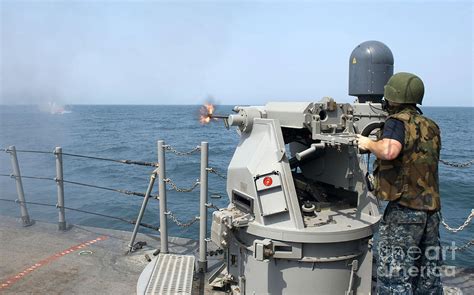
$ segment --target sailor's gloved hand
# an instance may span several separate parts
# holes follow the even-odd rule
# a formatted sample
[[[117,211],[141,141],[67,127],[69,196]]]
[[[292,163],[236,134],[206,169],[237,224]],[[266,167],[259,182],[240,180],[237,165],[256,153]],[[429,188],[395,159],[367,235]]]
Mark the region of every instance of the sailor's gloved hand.
[[[360,150],[366,151],[370,150],[369,145],[374,142],[373,141],[373,140],[367,137],[363,136],[359,134],[357,135],[358,139],[358,146]]]

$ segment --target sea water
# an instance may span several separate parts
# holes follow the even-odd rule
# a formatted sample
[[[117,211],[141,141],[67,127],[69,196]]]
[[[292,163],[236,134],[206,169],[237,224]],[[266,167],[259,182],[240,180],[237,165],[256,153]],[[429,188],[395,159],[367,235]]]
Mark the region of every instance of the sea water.
[[[224,174],[240,138],[234,128],[227,130],[221,120],[202,126],[198,119],[200,106],[128,105],[72,105],[66,109],[71,112],[51,114],[35,106],[0,106],[0,149],[14,144],[17,149],[47,151],[52,154],[17,153],[21,171],[25,176],[55,177],[55,159],[52,153],[54,147],[61,146],[64,153],[69,153],[117,159],[124,159],[153,162],[157,162],[157,140],[163,140],[181,152],[191,150],[203,141],[209,142],[209,166]],[[153,167],[126,165],[119,163],[64,156],[64,180],[145,193]],[[442,131],[442,145],[441,158],[448,161],[466,162],[474,159],[473,144],[473,128],[474,108],[424,107],[424,113],[438,123]],[[143,198],[65,183],[65,205],[69,207],[134,220],[138,214]],[[473,166],[461,169],[448,167],[440,164],[440,184],[443,216],[450,225],[455,226],[462,224],[474,206]],[[180,187],[188,188],[199,178],[200,168],[199,152],[189,156],[178,156],[168,152],[166,156],[166,175]],[[168,209],[184,223],[199,215],[199,187],[190,193],[168,192]],[[55,181],[23,179],[26,200],[54,205],[57,201]],[[66,210],[67,223],[125,230],[131,230],[134,226],[117,220]],[[210,173],[209,178],[210,202],[219,207],[227,206],[228,198],[225,189],[225,180]],[[473,239],[474,227],[473,223],[463,231],[454,235],[441,228],[442,245],[449,245],[453,242],[460,246]],[[27,205],[32,219],[56,223],[58,216],[57,208]],[[16,200],[17,196],[14,180],[8,177],[0,177],[0,199]],[[198,235],[198,223],[184,229],[169,221],[169,235],[196,239]],[[455,253],[455,259],[447,261],[452,264],[470,267],[474,265],[474,245],[466,251]],[[143,222],[159,226],[158,202],[152,199],[148,205]],[[17,204],[0,201],[0,214],[17,217],[20,211]],[[9,154],[0,151],[0,174],[10,174],[12,170]],[[232,106],[217,106],[217,113],[231,114]],[[148,229],[141,228],[142,232],[153,233]],[[157,188],[152,193],[157,194]]]

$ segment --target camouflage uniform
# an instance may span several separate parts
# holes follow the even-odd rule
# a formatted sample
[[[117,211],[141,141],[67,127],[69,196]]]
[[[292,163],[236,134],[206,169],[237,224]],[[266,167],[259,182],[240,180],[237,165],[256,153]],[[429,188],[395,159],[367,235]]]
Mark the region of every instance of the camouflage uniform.
[[[440,204],[438,178],[438,165],[441,143],[439,127],[431,120],[419,114],[413,106],[408,106],[399,112],[388,117],[403,121],[405,129],[405,142],[401,153],[395,160],[377,160],[375,167],[374,174],[376,178],[375,189],[376,195],[383,200],[390,201],[396,200],[401,204],[412,209],[436,211],[440,210]]]
[[[428,211],[414,210],[394,202],[389,202],[379,228],[379,233],[377,269],[377,294],[442,294],[439,269],[441,258],[439,231],[440,215],[439,211]]]
[[[378,278],[377,289],[377,294],[442,294],[442,288],[440,283],[439,270],[441,255],[439,232],[440,214],[440,203],[438,183],[438,163],[441,144],[439,128],[433,121],[419,114],[415,107],[407,106],[397,113],[389,117],[402,121],[405,129],[405,141],[400,155],[392,161],[378,160],[374,171],[376,181],[375,186],[375,191],[378,197],[389,202],[380,224],[379,233],[380,237],[378,245],[379,257],[377,261],[377,274]]]

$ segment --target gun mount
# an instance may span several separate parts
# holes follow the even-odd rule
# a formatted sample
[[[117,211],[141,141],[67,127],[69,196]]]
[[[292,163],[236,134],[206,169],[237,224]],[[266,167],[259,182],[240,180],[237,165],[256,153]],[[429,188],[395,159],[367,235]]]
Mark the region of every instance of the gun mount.
[[[376,198],[370,192],[366,183],[367,165],[358,151],[356,134],[369,134],[382,124],[386,115],[378,103],[339,104],[330,98],[324,98],[319,102],[273,102],[257,107],[235,107],[236,114],[229,115],[228,124],[237,127],[241,138],[229,166],[227,176],[227,190],[230,200],[229,207],[214,213],[211,233],[212,241],[226,250],[226,281],[242,293],[278,293],[282,292],[308,294],[317,290],[323,294],[341,294],[354,290],[364,294],[371,292],[372,253],[370,247],[370,241],[379,218]]]
[[[236,114],[228,116],[228,125],[237,127],[241,138],[227,171],[227,191],[230,201],[229,207],[213,213],[211,240],[226,251],[226,266],[222,276],[236,293],[278,293],[282,292],[308,294],[316,290],[323,294],[340,294],[355,291],[365,294],[371,293],[372,253],[370,241],[379,218],[376,198],[371,194],[366,183],[367,167],[358,151],[356,134],[368,134],[381,125],[386,115],[378,103],[341,104],[328,97],[318,102],[272,102],[260,107],[235,107]]]
[[[382,126],[387,114],[382,109],[383,86],[393,73],[393,57],[391,51],[382,43],[375,41],[361,43],[353,52],[349,64],[349,93],[357,97],[355,104],[339,103],[327,97],[318,102],[271,102],[263,106],[234,107],[235,114],[227,116],[226,126],[236,126],[241,138],[227,170],[227,191],[230,203],[228,207],[213,213],[211,240],[225,251],[225,263],[212,278],[219,278],[209,283],[214,286],[228,285],[237,294],[361,294],[370,294],[372,290],[372,236],[380,218],[377,199],[371,192],[367,177],[368,165],[357,146],[357,134],[368,136]]]

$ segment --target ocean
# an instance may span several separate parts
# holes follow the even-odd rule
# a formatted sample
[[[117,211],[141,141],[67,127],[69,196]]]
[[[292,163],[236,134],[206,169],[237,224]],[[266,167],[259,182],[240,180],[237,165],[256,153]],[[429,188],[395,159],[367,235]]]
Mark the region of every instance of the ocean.
[[[227,130],[221,121],[202,126],[198,121],[200,105],[175,106],[167,105],[68,105],[69,114],[53,114],[43,112],[36,106],[17,106],[0,106],[0,149],[14,144],[17,149],[26,150],[53,151],[54,147],[61,146],[64,153],[69,153],[117,159],[122,159],[157,162],[157,140],[163,140],[181,152],[191,150],[203,141],[209,142],[209,166],[224,174],[239,140],[238,135],[234,129]],[[112,188],[145,193],[153,168],[73,157],[64,156],[64,179],[72,181]],[[474,116],[474,108],[448,107],[423,107],[424,114],[435,120],[442,130],[442,145],[441,158],[448,161],[466,162],[474,159],[473,144],[474,126],[470,123]],[[136,219],[143,199],[114,192],[65,183],[65,206],[120,217],[130,220]],[[442,215],[453,228],[462,224],[474,206],[473,166],[466,168],[453,168],[440,164],[440,187],[442,199]],[[184,157],[167,152],[166,159],[167,176],[180,187],[190,187],[199,177],[200,153]],[[18,153],[18,157],[22,175],[55,178],[55,159],[53,154]],[[190,193],[168,192],[168,207],[183,223],[199,215],[199,188]],[[56,204],[57,197],[55,181],[23,179],[26,201]],[[124,222],[67,210],[66,217],[68,223],[124,230],[131,230],[133,226]],[[209,199],[215,206],[224,207],[229,203],[225,191],[225,181],[211,173],[209,179],[209,191],[214,196],[222,197]],[[454,235],[441,228],[442,245],[450,245],[453,241],[459,246],[473,239],[474,223]],[[57,208],[28,205],[31,219],[55,223],[58,217]],[[16,200],[17,196],[14,180],[7,177],[0,177],[0,199]],[[169,235],[198,239],[198,223],[184,229],[169,221]],[[466,251],[456,253],[454,260],[449,259],[447,263],[469,267],[474,267],[474,245]],[[158,201],[150,200],[143,222],[159,226]],[[19,216],[18,204],[0,201],[0,214],[15,217]],[[0,174],[10,174],[12,170],[9,154],[0,151]],[[218,106],[216,113],[229,114],[233,106]],[[141,232],[154,233],[152,230],[141,228]],[[153,193],[158,194],[156,186]]]

